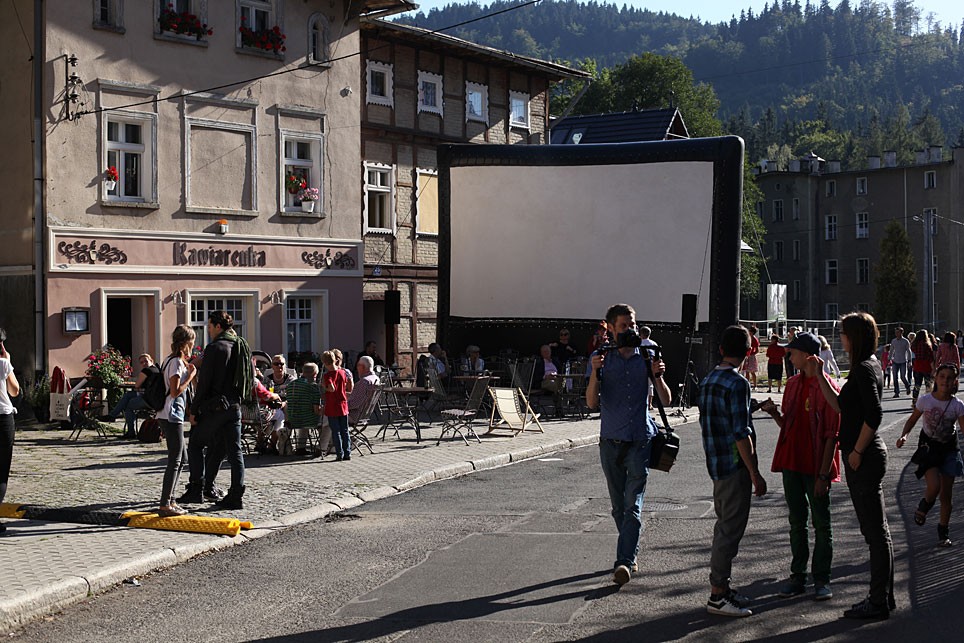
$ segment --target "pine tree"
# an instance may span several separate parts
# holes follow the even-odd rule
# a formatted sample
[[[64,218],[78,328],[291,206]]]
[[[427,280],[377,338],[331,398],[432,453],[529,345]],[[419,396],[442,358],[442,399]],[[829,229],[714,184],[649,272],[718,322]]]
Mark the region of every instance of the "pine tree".
[[[917,312],[917,295],[918,289],[913,256],[909,238],[903,226],[896,220],[892,220],[886,226],[885,235],[881,242],[880,260],[875,267],[876,300],[874,314],[878,323],[915,319]]]

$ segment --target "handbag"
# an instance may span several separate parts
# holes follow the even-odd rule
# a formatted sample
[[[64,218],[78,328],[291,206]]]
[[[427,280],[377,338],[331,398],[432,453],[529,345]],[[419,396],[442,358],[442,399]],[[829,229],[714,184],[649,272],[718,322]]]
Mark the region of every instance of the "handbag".
[[[651,447],[649,468],[665,472],[669,472],[677,459],[680,447],[680,438],[673,430],[669,422],[662,402],[655,390],[656,386],[656,379],[652,371],[652,359],[648,359],[648,375],[654,386],[653,400],[659,411],[663,423],[663,427],[658,427],[657,433],[651,438],[650,446]]]

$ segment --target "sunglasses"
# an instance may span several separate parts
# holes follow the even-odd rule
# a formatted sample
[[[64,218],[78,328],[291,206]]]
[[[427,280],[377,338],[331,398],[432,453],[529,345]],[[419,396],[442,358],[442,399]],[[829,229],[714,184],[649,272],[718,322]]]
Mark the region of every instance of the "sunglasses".
[[[272,365],[275,366],[285,366],[285,363],[283,362],[273,362]]]

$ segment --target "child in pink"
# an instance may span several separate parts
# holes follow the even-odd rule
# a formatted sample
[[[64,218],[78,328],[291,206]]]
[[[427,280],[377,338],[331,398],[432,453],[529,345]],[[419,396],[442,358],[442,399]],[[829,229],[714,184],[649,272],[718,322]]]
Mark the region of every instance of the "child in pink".
[[[322,379],[324,394],[324,414],[328,421],[334,440],[336,452],[336,460],[350,460],[351,450],[351,443],[348,428],[348,408],[347,395],[352,391],[353,385],[352,381],[347,377],[344,369],[338,367],[335,354],[331,351],[325,351],[322,355],[322,359],[325,369]]]

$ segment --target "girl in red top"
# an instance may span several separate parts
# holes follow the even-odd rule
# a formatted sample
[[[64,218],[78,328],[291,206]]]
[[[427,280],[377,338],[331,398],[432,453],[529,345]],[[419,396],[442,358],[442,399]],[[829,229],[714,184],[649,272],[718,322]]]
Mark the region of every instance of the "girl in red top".
[[[787,352],[785,348],[779,345],[779,336],[775,333],[771,335],[771,341],[766,351],[767,361],[768,385],[768,393],[772,391],[772,383],[776,379],[777,393],[781,393],[782,389],[783,369],[784,356]]]
[[[935,354],[933,346],[928,332],[922,329],[916,336],[910,347],[913,353],[912,368],[912,374],[914,382],[912,408],[916,403],[923,383],[928,387],[931,385]]]
[[[322,359],[325,369],[322,379],[324,394],[324,414],[327,419],[334,439],[337,461],[350,460],[351,444],[348,428],[348,410],[347,396],[352,391],[353,385],[352,381],[348,378],[344,369],[338,367],[335,354],[331,351],[325,351],[322,355]]]

